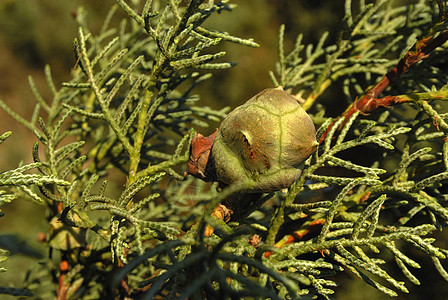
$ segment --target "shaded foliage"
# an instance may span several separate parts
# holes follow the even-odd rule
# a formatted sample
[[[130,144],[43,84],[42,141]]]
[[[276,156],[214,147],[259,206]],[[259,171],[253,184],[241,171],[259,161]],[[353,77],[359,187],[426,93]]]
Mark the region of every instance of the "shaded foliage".
[[[44,73],[53,98],[44,100],[31,76],[29,82],[36,99],[36,105],[31,120],[26,120],[0,100],[0,107],[33,133],[37,140],[33,148],[34,162],[0,174],[0,185],[8,187],[0,195],[1,204],[19,197],[27,197],[46,208],[50,230],[43,240],[51,251],[41,264],[29,270],[22,290],[1,289],[2,294],[33,293],[36,297],[81,298],[120,297],[205,298],[212,299],[254,297],[278,299],[294,299],[309,295],[330,298],[337,286],[336,274],[346,270],[387,295],[408,292],[407,283],[420,284],[412,269],[420,268],[420,262],[408,254],[410,247],[429,257],[443,278],[448,277],[443,265],[448,251],[437,246],[434,234],[447,226],[446,185],[448,177],[448,126],[446,122],[447,76],[442,67],[445,62],[446,46],[433,42],[445,38],[447,9],[444,1],[421,1],[411,6],[380,0],[371,3],[346,1],[343,25],[335,44],[329,44],[325,33],[316,45],[303,45],[300,34],[291,50],[285,49],[284,26],[279,31],[279,60],[274,72],[270,73],[274,86],[280,85],[300,100],[318,128],[319,149],[306,161],[302,176],[286,191],[268,194],[255,201],[251,196],[249,182],[239,182],[222,189],[182,175],[195,127],[203,127],[226,116],[228,109],[216,110],[198,105],[195,88],[210,77],[209,71],[233,67],[215,45],[226,42],[258,47],[256,42],[208,27],[204,21],[218,13],[229,13],[235,7],[227,1],[132,1],[116,0],[98,33],[89,31],[84,9],[77,11],[78,35],[73,44],[77,64],[70,80],[57,87],[47,66]],[[340,118],[329,118],[325,107],[319,101],[328,88],[342,82],[340,96],[353,105]],[[243,203],[228,223],[215,216],[213,209],[229,197]],[[400,60],[410,67],[390,81],[390,70],[400,65]],[[126,15],[116,28],[110,24],[119,9]],[[389,272],[388,265],[395,262],[402,273],[401,278]],[[367,160],[361,154],[368,149],[375,154]],[[425,54],[417,60],[410,60],[416,52]],[[435,46],[427,52],[421,51],[432,42]],[[209,226],[214,228],[214,234],[205,234]],[[114,190],[110,187],[112,180],[119,182]]]

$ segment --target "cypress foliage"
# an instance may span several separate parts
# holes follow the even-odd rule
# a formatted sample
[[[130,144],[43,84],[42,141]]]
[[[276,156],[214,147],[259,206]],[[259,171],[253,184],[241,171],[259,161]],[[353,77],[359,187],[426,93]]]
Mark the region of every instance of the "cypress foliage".
[[[84,9],[77,11],[78,36],[72,42],[77,63],[71,80],[58,87],[54,83],[49,65],[44,70],[53,98],[44,100],[31,76],[29,82],[36,99],[36,106],[29,121],[0,101],[0,108],[35,134],[36,142],[32,150],[34,162],[0,173],[0,205],[22,196],[46,208],[49,228],[45,241],[51,253],[28,272],[22,288],[0,288],[0,293],[58,299],[203,299],[240,299],[246,297],[261,299],[296,299],[309,296],[331,300],[338,284],[336,273],[349,272],[390,297],[408,292],[408,285],[421,283],[415,273],[426,255],[444,280],[448,280],[446,265],[448,250],[439,247],[435,236],[448,225],[447,193],[448,169],[448,128],[445,102],[448,98],[448,75],[445,70],[448,8],[445,1],[422,0],[410,6],[385,0],[345,2],[345,17],[335,44],[327,42],[328,34],[324,34],[316,45],[305,45],[300,34],[290,50],[285,48],[285,26],[279,28],[278,62],[270,75],[273,87],[279,86],[297,97],[317,127],[318,150],[305,161],[302,175],[288,190],[262,195],[255,200],[247,182],[238,182],[225,188],[183,175],[196,129],[223,119],[229,108],[218,110],[198,105],[195,87],[211,77],[209,70],[226,69],[234,66],[216,46],[229,42],[257,48],[257,42],[208,27],[206,20],[216,13],[230,13],[236,6],[229,1],[175,0],[118,0],[106,16],[99,32],[89,32]],[[340,89],[340,101],[348,101],[349,105],[340,117],[330,118],[321,97],[330,87]],[[243,202],[230,220],[218,216],[214,209],[229,198]],[[125,16],[116,28],[112,25],[119,9]],[[0,263],[9,253],[0,249]],[[390,273],[392,264],[403,274]],[[411,258],[409,248],[422,254]],[[368,150],[375,154],[367,159],[363,153]],[[2,143],[11,133],[6,132],[0,138]]]

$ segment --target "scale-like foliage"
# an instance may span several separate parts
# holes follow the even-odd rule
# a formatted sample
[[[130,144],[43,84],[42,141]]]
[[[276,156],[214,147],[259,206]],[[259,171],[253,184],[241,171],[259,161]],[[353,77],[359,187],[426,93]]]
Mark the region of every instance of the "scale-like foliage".
[[[208,121],[218,121],[225,116],[226,108],[219,111],[196,105],[199,97],[191,93],[196,86],[212,75],[201,70],[223,69],[233,67],[232,63],[220,60],[225,52],[213,52],[214,47],[223,41],[254,47],[258,46],[255,42],[208,28],[202,24],[210,15],[232,10],[234,6],[225,2],[218,3],[198,1],[165,1],[127,2],[120,0],[111,8],[99,33],[88,32],[85,10],[79,9],[76,14],[79,36],[74,41],[74,50],[77,61],[72,80],[59,87],[54,83],[49,66],[45,70],[47,83],[54,96],[49,100],[43,98],[32,78],[28,80],[38,103],[29,122],[0,101],[3,110],[33,132],[38,140],[33,148],[34,163],[1,174],[0,184],[19,187],[36,201],[48,208],[50,229],[46,238],[49,247],[61,252],[62,261],[69,269],[60,268],[58,276],[64,283],[52,291],[59,297],[105,297],[116,292],[108,288],[107,279],[102,274],[113,270],[165,240],[176,240],[183,232],[184,226],[175,212],[192,206],[167,197],[172,188],[161,189],[171,179],[184,179],[176,166],[188,160],[189,146],[193,133],[192,126],[208,126]],[[42,286],[53,280],[49,275],[54,271],[54,261],[50,259],[29,275],[28,288],[39,294]],[[129,289],[117,292],[131,295],[136,292],[137,284],[147,274],[145,268],[139,268],[140,275],[128,280]],[[109,192],[110,177],[115,177],[126,186],[119,193]],[[117,23],[113,18],[120,6],[130,17]],[[22,174],[31,168],[37,168],[40,174]],[[29,185],[37,185],[39,192],[29,189]],[[2,195],[2,199],[9,199],[10,194]],[[112,190],[121,184],[113,182]]]
[[[65,186],[71,184],[64,180],[43,174],[38,174],[26,173],[42,166],[42,163],[32,163],[30,164],[21,166],[11,170],[0,172],[0,206],[11,202],[15,199],[21,196],[28,196],[33,201],[40,204],[42,204],[46,201],[35,191],[36,187],[41,187],[45,185],[54,186]],[[0,287],[0,294],[6,294],[18,296],[32,296],[33,294],[30,290],[21,288],[7,287]],[[7,246],[5,243],[2,243],[0,250],[0,263],[4,262],[9,257],[9,251],[1,248]],[[0,135],[0,144],[4,142],[12,133],[9,131]],[[5,268],[0,266],[0,273],[7,271]],[[4,214],[0,209],[0,217],[4,217]]]
[[[446,186],[448,179],[448,130],[446,108],[448,81],[443,66],[447,52],[443,43],[448,39],[446,2],[421,0],[412,5],[399,5],[389,0],[345,2],[345,16],[340,34],[333,45],[328,42],[328,34],[324,34],[317,45],[304,45],[301,34],[289,54],[285,48],[285,28],[281,26],[279,36],[279,61],[275,72],[270,73],[273,83],[298,96],[318,127],[319,149],[307,160],[301,178],[286,191],[265,195],[247,193],[252,183],[241,182],[222,188],[183,175],[195,126],[208,126],[209,121],[218,121],[226,115],[227,109],[217,110],[196,105],[199,97],[193,93],[196,86],[211,76],[203,70],[227,69],[234,64],[221,61],[225,53],[216,50],[220,43],[229,42],[256,47],[256,42],[206,27],[205,20],[217,13],[227,13],[235,7],[226,1],[116,0],[98,33],[89,32],[83,9],[77,11],[78,35],[73,44],[77,62],[72,79],[58,87],[53,81],[49,66],[44,70],[53,99],[43,99],[31,77],[29,82],[37,103],[30,121],[26,120],[0,101],[0,107],[34,133],[38,141],[33,148],[34,162],[0,174],[0,185],[14,187],[14,192],[0,192],[0,205],[24,194],[47,208],[50,228],[46,238],[47,246],[60,255],[53,255],[29,272],[24,286],[36,296],[62,299],[109,298],[219,299],[253,297],[261,299],[295,299],[305,296],[331,298],[338,283],[334,275],[346,270],[389,296],[408,292],[408,283],[420,284],[413,270],[421,267],[420,257],[412,257],[409,248],[431,258],[442,278],[448,279],[444,266],[448,251],[437,246],[432,234],[448,225]],[[331,85],[339,91],[341,103],[352,103],[340,118],[329,118],[319,100]],[[215,207],[229,198],[240,204],[229,222],[216,213]],[[117,9],[122,9],[128,17],[115,24]],[[402,278],[390,272],[391,262],[403,272]]]

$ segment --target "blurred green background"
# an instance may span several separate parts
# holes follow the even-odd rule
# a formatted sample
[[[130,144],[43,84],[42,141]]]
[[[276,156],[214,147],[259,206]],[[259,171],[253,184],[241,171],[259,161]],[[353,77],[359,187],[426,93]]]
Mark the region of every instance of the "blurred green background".
[[[330,31],[330,40],[334,39],[340,25],[344,12],[344,1],[323,0],[317,1],[281,0],[235,0],[239,7],[230,14],[225,12],[212,18],[208,21],[211,27],[246,38],[253,38],[262,46],[256,49],[230,44],[222,46],[227,53],[226,60],[236,62],[237,66],[230,70],[214,72],[212,79],[196,89],[203,104],[217,108],[229,105],[233,107],[241,104],[262,89],[273,86],[267,71],[274,69],[277,58],[277,40],[279,25],[286,24],[285,40],[290,50],[298,33],[303,33],[305,43],[315,43],[325,31]],[[23,116],[30,116],[34,107],[34,98],[28,85],[28,75],[33,77],[43,97],[50,102],[51,96],[45,83],[44,70],[45,63],[50,65],[56,85],[69,79],[75,60],[72,48],[73,39],[77,36],[77,27],[72,14],[82,5],[88,12],[88,22],[93,33],[98,30],[113,0],[103,0],[99,1],[85,0],[56,1],[52,0],[0,0],[0,98]],[[6,214],[0,220],[0,241],[11,238],[8,234],[18,235],[25,242],[43,255],[47,255],[44,248],[37,241],[37,234],[48,230],[44,211],[38,206],[22,200],[18,200],[1,208]],[[31,154],[32,145],[36,140],[34,136],[4,113],[0,112],[0,133],[10,130],[14,133],[0,148],[0,170],[7,170],[18,166],[21,161],[28,163],[32,161]],[[448,283],[444,282],[427,259],[428,264],[421,269],[418,277],[423,282],[421,287],[406,283],[412,294],[400,295],[397,299],[446,299],[445,295],[448,291]],[[338,292],[336,299],[384,299],[388,297],[358,280],[354,280],[353,274],[346,273],[339,276],[338,282],[343,283]],[[19,287],[28,266],[38,260],[19,253],[10,257],[2,266],[8,268],[8,272],[0,274],[0,286],[12,285]],[[343,98],[329,90],[323,97],[332,101],[326,113],[337,115],[348,105]]]

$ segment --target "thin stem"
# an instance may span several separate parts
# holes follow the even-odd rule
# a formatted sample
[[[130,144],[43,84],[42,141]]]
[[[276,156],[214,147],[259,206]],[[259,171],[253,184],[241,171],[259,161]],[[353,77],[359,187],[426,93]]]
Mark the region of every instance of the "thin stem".
[[[95,80],[92,69],[90,60],[89,59],[87,53],[84,34],[82,29],[80,26],[79,30],[81,51],[82,55],[81,60],[85,67],[86,74],[92,89],[100,105],[102,111],[107,121],[129,155],[132,155],[132,147],[127,138],[125,134],[121,129],[118,123],[114,118]]]

